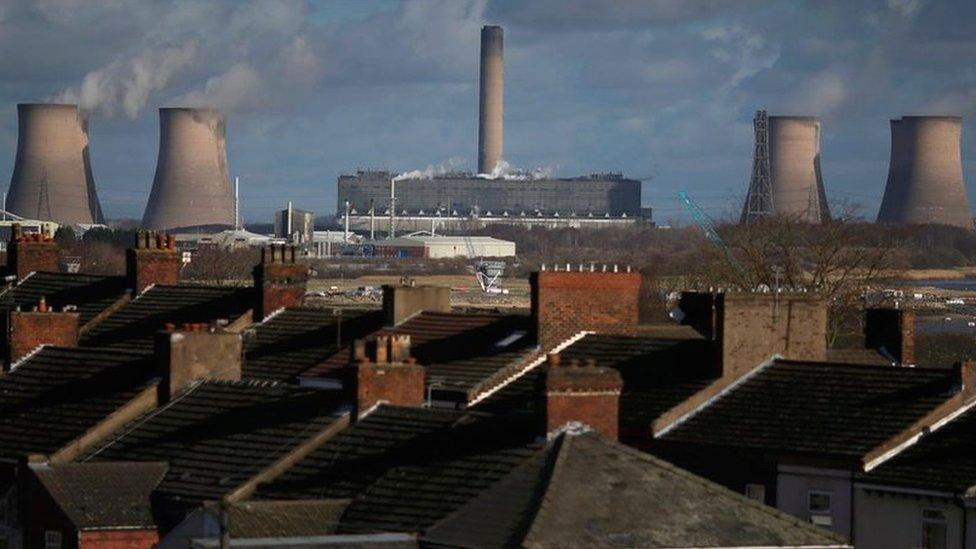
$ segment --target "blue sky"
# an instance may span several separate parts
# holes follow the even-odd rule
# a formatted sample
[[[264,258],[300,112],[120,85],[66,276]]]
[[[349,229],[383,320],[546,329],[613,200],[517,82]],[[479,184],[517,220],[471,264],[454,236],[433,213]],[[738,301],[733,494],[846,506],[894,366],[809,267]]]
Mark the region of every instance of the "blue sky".
[[[387,167],[403,171],[445,164],[473,168],[476,162],[479,28],[488,22],[505,26],[505,158],[524,169],[547,168],[565,176],[611,170],[644,180],[644,203],[656,208],[658,221],[684,218],[673,195],[686,189],[711,216],[724,217],[737,209],[749,179],[753,111],[763,105],[773,114],[819,115],[823,120],[823,174],[830,202],[858,202],[865,217],[875,216],[887,170],[890,118],[906,114],[962,114],[964,167],[971,197],[976,197],[976,2],[943,0],[809,1],[688,0],[681,2],[566,0],[334,0],[326,2],[157,1],[0,0],[0,178],[10,178],[16,145],[16,102],[57,100],[78,102],[90,110],[91,155],[102,207],[109,217],[141,217],[151,185],[158,143],[157,107],[182,104],[218,106],[228,117],[228,153],[232,174],[242,176],[242,210],[248,222],[266,221],[288,199],[321,214],[335,211],[335,176],[362,167]]]

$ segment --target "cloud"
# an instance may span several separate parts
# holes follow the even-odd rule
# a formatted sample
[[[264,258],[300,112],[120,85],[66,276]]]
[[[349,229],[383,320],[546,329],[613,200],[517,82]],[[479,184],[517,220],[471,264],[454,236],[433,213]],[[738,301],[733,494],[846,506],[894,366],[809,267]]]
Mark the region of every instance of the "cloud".
[[[56,102],[67,103],[76,103],[84,110],[112,116],[121,110],[130,118],[135,118],[144,107],[152,93],[165,88],[177,73],[185,68],[195,58],[196,46],[191,43],[181,47],[172,47],[154,51],[144,51],[136,56],[126,60],[115,60],[104,66],[85,75],[80,85],[67,88],[52,99]]]

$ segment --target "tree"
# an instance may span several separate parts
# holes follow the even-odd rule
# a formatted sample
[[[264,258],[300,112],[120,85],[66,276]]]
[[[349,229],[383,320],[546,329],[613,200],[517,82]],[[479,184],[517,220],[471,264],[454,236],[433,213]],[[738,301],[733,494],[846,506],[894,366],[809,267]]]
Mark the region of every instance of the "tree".
[[[753,289],[761,287],[816,291],[824,296],[828,310],[828,344],[832,343],[844,326],[862,315],[864,294],[888,274],[899,246],[893,238],[880,238],[856,220],[852,211],[846,211],[839,216],[819,225],[802,222],[794,218],[779,216],[752,223],[723,226],[720,231],[729,249],[731,261],[719,250],[712,250],[704,281],[710,285]]]

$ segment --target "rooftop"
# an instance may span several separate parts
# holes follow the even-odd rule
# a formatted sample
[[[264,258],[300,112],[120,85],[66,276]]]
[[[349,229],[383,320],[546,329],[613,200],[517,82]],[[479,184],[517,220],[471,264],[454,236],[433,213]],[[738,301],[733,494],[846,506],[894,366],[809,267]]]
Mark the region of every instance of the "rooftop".
[[[221,319],[234,320],[250,310],[254,301],[254,289],[249,287],[219,287],[192,285],[168,286],[157,285],[151,287],[97,324],[81,338],[81,345],[91,347],[114,347],[149,351],[153,349],[154,335],[168,323],[176,324],[209,322]]]
[[[431,409],[399,408],[384,405],[330,440],[271,483],[258,489],[258,496],[264,498],[354,498],[340,524],[339,533],[396,532],[416,532],[424,530],[464,504],[512,470],[527,457],[538,450],[534,421],[519,422],[504,418]]]
[[[976,410],[970,408],[967,412],[930,434],[924,436],[916,443],[869,472],[860,474],[860,480],[870,483],[942,490],[957,494],[967,493],[976,486]]]
[[[574,546],[665,547],[818,546],[845,545],[845,541],[833,533],[756,502],[663,461],[593,433],[564,434],[541,450],[525,458],[511,473],[430,529],[423,539],[430,543],[464,547],[565,547]]]
[[[253,336],[247,339],[243,372],[245,378],[281,381],[293,381],[301,374],[324,362],[349,344],[353,339],[374,331],[382,325],[384,317],[382,311],[345,309],[327,310],[303,309],[286,309],[253,327]]]
[[[664,441],[811,454],[859,458],[936,407],[958,390],[958,378],[953,372],[942,369],[909,368],[777,360],[760,369],[737,385],[702,405],[691,415],[661,435]]]
[[[81,461],[166,461],[170,468],[157,493],[177,499],[193,502],[217,499],[241,485],[277,459],[336,420],[337,403],[331,393],[271,383],[199,381],[166,405],[132,422],[102,445],[83,457]]]
[[[150,495],[166,473],[167,467],[165,463],[151,462],[136,463],[126,462],[83,464],[75,463],[30,465],[31,470],[57,505],[78,530],[107,529],[156,528],[150,502]]]
[[[620,420],[621,432],[627,431],[637,433],[648,431],[652,422],[661,414],[708,385],[715,377],[707,368],[708,362],[703,354],[707,349],[700,338],[669,339],[644,336],[622,336],[589,334],[575,342],[560,353],[563,361],[594,359],[598,365],[613,368],[619,371],[624,382],[620,403]],[[544,362],[475,406],[478,410],[501,413],[517,410],[535,410],[540,388],[546,368]]]
[[[37,272],[21,280],[10,288],[0,293],[0,307],[6,310],[12,310],[19,306],[22,310],[30,311],[43,296],[48,305],[60,310],[64,307],[70,305],[76,306],[80,316],[79,323],[81,327],[122,297],[126,292],[126,277],[59,273]]]
[[[12,372],[0,376],[0,458],[13,459],[30,453],[51,454],[85,432],[149,386],[152,370],[151,356],[126,350],[65,348],[47,346],[21,362]]]

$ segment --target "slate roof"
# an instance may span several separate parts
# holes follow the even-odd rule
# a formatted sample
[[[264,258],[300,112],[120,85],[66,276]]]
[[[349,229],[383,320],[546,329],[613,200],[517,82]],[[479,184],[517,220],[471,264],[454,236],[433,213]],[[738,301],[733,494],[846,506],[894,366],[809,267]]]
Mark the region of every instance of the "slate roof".
[[[80,464],[76,463],[31,465],[30,469],[77,530],[104,529],[156,528],[150,502],[150,495],[166,473],[166,463],[143,463],[113,462],[109,463]]]
[[[730,491],[661,460],[590,432],[580,435],[563,434],[545,449],[527,458],[507,476],[429,530],[423,539],[428,544],[458,547],[567,547],[571,546],[668,547],[763,546],[845,546],[843,538]]]
[[[82,326],[122,297],[126,292],[126,278],[118,276],[103,276],[67,273],[36,272],[0,294],[0,306],[5,310],[12,310],[19,306],[24,310],[29,310],[37,304],[42,296],[49,305],[61,310],[65,305],[75,305],[80,315],[79,322]]]
[[[857,458],[902,430],[947,399],[958,389],[958,378],[953,372],[941,369],[907,368],[790,361],[775,361],[701,409],[661,437],[665,441]]]
[[[962,495],[976,485],[976,410],[971,408],[966,412],[869,472],[859,474],[859,480],[870,483],[946,491]]]
[[[81,461],[166,461],[171,466],[157,493],[187,502],[218,499],[246,481],[286,453],[335,421],[337,407],[334,395],[326,392],[264,382],[233,382],[208,381],[196,383],[169,403],[126,426],[107,443],[84,457]]]
[[[311,309],[286,309],[253,328],[253,334],[247,340],[243,376],[249,378],[282,381],[291,381],[301,374],[326,360],[346,346],[354,339],[376,330],[381,326],[384,318],[382,311],[360,311],[348,309],[325,310]]]
[[[531,318],[525,315],[506,314],[422,312],[395,327],[379,329],[371,335],[409,334],[411,338],[411,353],[426,369],[428,382],[436,381],[442,391],[467,393],[503,369],[522,358],[535,346]],[[306,372],[302,377],[313,378],[339,378],[350,361],[350,350],[347,346],[320,365]]]
[[[153,375],[151,357],[146,354],[123,350],[44,347],[24,361],[13,371],[0,376],[0,458],[12,459],[30,453],[51,454],[79,436],[134,397],[149,385]]]
[[[227,288],[221,287],[181,285],[177,286],[153,286],[101,321],[82,337],[80,345],[92,347],[114,347],[152,351],[154,335],[167,323],[173,323],[178,326],[184,323],[208,322],[223,319],[234,320],[250,309],[254,300],[252,288],[242,287]]]
[[[246,501],[234,503],[229,509],[229,526],[232,538],[268,538],[318,536],[335,534],[341,515],[351,501],[347,499],[316,499],[314,500],[267,501]],[[219,503],[209,501],[206,508],[216,515],[219,511]]]
[[[562,351],[561,356],[563,361],[595,359],[599,366],[611,367],[619,371],[625,383],[620,402],[620,424],[622,429],[646,431],[658,416],[711,383],[716,377],[709,371],[705,345],[702,340],[685,338],[679,340],[640,336],[592,335],[584,337]],[[539,389],[546,367],[541,364],[512,383],[474,406],[478,410],[499,413],[509,412],[514,409],[533,410],[537,405]]]
[[[268,485],[258,488],[258,498],[354,498],[340,522],[339,533],[394,532],[420,532],[462,505],[507,474],[538,449],[535,421],[519,422],[506,418],[439,410],[381,406],[365,418],[336,436]]]

